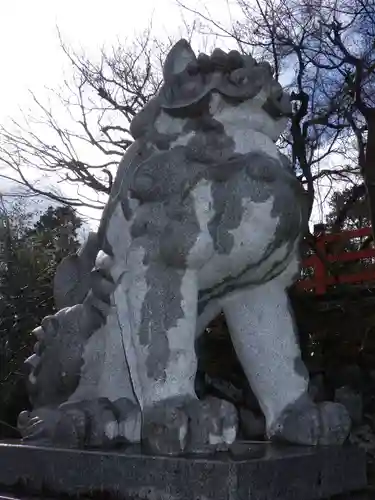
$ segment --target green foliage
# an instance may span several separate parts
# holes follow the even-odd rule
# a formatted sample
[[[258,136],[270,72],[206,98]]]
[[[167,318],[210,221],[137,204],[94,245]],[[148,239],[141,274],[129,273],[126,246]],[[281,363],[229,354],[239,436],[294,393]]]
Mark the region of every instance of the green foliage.
[[[329,228],[334,226],[339,214],[345,209],[345,218],[342,225],[342,229],[356,229],[368,226],[370,226],[369,209],[366,193],[360,196],[353,201],[351,201],[354,186],[340,191],[334,192],[328,203],[330,210],[327,216],[327,224]]]
[[[368,199],[365,190],[360,196],[353,198],[353,192],[355,186],[334,193],[329,202],[330,210],[326,220],[326,225],[328,232],[333,232],[337,233],[341,231],[359,229],[371,226]],[[327,250],[334,254],[340,254],[344,252],[350,252],[362,250],[372,246],[372,237],[358,237],[327,245]],[[374,264],[374,259],[369,258],[356,261],[342,262],[335,263],[333,267],[336,273],[340,274],[344,273],[347,274],[361,271],[365,268]],[[345,215],[342,219],[342,223],[337,227],[337,220],[344,211]]]
[[[6,230],[3,234],[3,251],[0,257],[0,420],[9,421],[14,425],[17,414],[25,405],[26,393],[20,394],[20,390],[24,392],[23,381],[23,361],[31,354],[35,339],[31,332],[45,316],[54,313],[53,288],[53,279],[57,265],[65,256],[76,251],[79,245],[77,231],[82,225],[82,221],[70,207],[49,207],[33,225],[32,215],[22,210],[22,205],[15,205],[6,216]]]

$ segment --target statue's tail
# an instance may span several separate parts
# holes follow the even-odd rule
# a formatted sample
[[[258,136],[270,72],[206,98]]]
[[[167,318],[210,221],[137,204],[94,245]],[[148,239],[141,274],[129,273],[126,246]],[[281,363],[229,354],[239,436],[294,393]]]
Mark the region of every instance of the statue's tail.
[[[99,248],[97,234],[91,231],[86,241],[78,253],[64,258],[57,268],[54,279],[54,296],[56,308],[59,310],[64,308],[73,306],[77,304],[81,304],[87,295],[91,285],[90,274],[94,267]]]

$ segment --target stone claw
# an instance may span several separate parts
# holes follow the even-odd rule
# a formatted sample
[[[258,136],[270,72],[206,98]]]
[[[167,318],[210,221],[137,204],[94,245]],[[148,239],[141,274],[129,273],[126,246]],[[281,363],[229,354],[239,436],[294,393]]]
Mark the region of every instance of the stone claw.
[[[61,417],[61,412],[56,409],[41,408],[41,409],[31,412],[25,411],[21,412],[18,418],[17,426],[24,442],[31,442],[46,445],[55,445],[55,434],[58,423]],[[69,447],[71,443],[69,442],[64,445]]]
[[[350,433],[351,425],[351,421],[348,413],[344,406],[338,403],[328,402],[324,402],[319,404],[309,404],[288,409],[284,413],[268,433],[269,437],[273,440],[280,441],[284,441],[295,444],[315,446],[318,445],[342,445]]]
[[[44,340],[45,336],[45,332],[43,328],[40,326],[39,326],[35,328],[31,333],[36,337],[38,341],[40,341]]]
[[[118,423],[118,441],[128,443],[139,443],[141,439],[141,429],[142,415],[139,406],[127,398],[120,398],[113,403]]]
[[[142,428],[142,447],[145,452],[160,455],[177,455],[183,453],[186,449],[188,429],[188,415],[184,412],[182,404],[173,400],[166,400],[150,408],[144,410]]]
[[[227,401],[212,397],[208,397],[202,400],[197,400],[187,405],[187,412],[189,416],[189,425],[190,437],[188,445],[189,451],[196,453],[201,452],[221,450],[226,450],[236,439],[238,428],[238,414],[236,409],[233,404]]]

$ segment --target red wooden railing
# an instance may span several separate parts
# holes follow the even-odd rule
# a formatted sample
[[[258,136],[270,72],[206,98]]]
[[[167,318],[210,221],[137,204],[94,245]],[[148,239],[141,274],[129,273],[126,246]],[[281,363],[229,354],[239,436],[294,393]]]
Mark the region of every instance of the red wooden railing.
[[[312,270],[313,274],[311,277],[300,279],[296,285],[299,290],[310,291],[318,295],[324,295],[332,285],[361,283],[373,281],[375,282],[375,248],[368,248],[355,251],[339,251],[339,253],[331,253],[334,246],[332,243],[341,243],[356,238],[365,238],[372,235],[372,230],[370,226],[355,230],[346,230],[336,234],[323,232],[315,233],[316,241],[316,253],[303,260],[302,265],[304,271]],[[344,270],[334,274],[329,271],[329,264],[339,262],[357,262],[363,259],[371,259],[374,263],[370,263],[353,273],[346,273]]]

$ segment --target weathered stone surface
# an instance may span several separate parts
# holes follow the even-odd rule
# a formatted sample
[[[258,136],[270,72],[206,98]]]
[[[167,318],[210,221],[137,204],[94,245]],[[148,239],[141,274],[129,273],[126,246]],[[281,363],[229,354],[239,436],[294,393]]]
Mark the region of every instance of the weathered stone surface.
[[[137,500],[302,500],[325,499],[335,495],[362,489],[366,486],[365,463],[364,454],[356,448],[338,447],[309,448],[288,446],[279,448],[265,444],[238,443],[230,453],[218,454],[214,457],[182,457],[178,458],[147,456],[134,452],[110,452],[67,450],[7,444],[0,444],[0,491],[9,491],[18,498],[36,494],[44,498],[65,495],[99,498],[117,498]]]

